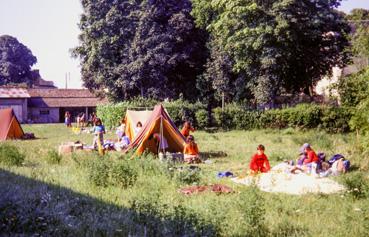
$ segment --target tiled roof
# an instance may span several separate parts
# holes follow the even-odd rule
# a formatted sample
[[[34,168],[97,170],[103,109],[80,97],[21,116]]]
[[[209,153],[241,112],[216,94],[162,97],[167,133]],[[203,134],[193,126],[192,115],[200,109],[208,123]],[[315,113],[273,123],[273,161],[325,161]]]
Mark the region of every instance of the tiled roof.
[[[106,99],[97,98],[96,96],[86,89],[29,89],[28,91],[31,97],[29,101],[29,107],[37,107],[41,108],[48,107],[94,107],[99,104],[107,103]]]
[[[89,90],[85,89],[28,89],[29,95],[32,97],[53,98],[95,98],[95,94],[94,96]]]
[[[28,103],[30,107],[46,108],[47,107],[94,107],[99,104],[104,104],[108,102],[107,99],[98,98],[93,94],[86,89],[36,89],[14,88],[10,88],[0,87],[0,98],[29,98]]]
[[[94,107],[98,105],[99,104],[103,104],[107,102],[107,100],[105,99],[93,98],[47,98],[35,97],[30,99],[29,100],[29,106],[32,107],[42,108],[51,107]]]
[[[0,88],[0,98],[30,98],[30,96],[26,89],[22,88]]]

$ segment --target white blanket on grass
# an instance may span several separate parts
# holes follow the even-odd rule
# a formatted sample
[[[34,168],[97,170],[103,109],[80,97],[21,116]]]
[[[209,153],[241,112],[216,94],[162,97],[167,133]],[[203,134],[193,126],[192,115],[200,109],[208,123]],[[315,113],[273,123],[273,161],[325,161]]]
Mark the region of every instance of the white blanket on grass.
[[[328,178],[320,178],[308,175],[303,173],[297,174],[288,174],[288,173],[272,171],[268,173],[263,173],[259,175],[255,176],[248,176],[244,178],[232,178],[233,182],[250,186],[254,184],[261,190],[266,192],[281,193],[285,193],[295,195],[301,195],[309,193],[319,193],[328,194],[340,192],[345,191],[345,187],[332,180]]]

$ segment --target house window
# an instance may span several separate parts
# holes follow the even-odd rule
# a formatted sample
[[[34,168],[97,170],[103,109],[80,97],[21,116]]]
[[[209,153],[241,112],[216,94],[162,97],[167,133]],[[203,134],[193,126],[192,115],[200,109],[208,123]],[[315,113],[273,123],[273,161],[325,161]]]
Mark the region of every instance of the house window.
[[[40,110],[40,115],[49,115],[49,110]]]

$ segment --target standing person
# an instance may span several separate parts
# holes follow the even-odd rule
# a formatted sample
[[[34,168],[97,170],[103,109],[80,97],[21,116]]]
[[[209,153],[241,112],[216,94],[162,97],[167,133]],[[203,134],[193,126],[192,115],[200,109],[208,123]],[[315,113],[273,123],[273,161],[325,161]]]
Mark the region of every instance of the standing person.
[[[98,148],[100,152],[100,148],[101,150],[103,145],[104,140],[103,138],[103,134],[105,134],[105,128],[100,119],[96,117],[95,124],[93,131],[94,134],[93,145],[95,149]]]
[[[67,127],[71,127],[71,116],[68,110],[67,112],[66,110],[65,115],[65,124]]]
[[[264,152],[265,152],[265,148],[264,145],[259,144],[257,148],[257,153],[254,154],[251,159],[249,166],[251,173],[255,174],[259,172],[264,173],[268,172],[270,169],[270,165],[267,157]]]
[[[85,113],[82,112],[80,116],[80,123],[82,128],[85,127],[86,118]]]
[[[199,150],[197,144],[196,144],[193,136],[191,135],[189,135],[186,140],[186,144],[185,144],[183,153],[184,155],[184,161],[190,164],[193,163],[201,163],[201,160],[199,156]]]
[[[76,117],[76,121],[78,129],[80,126],[80,113],[78,113]]]
[[[182,131],[181,129],[181,133],[187,140],[187,138],[190,134],[190,132],[194,132],[195,130],[192,126],[190,122],[188,121],[186,121],[183,126]]]

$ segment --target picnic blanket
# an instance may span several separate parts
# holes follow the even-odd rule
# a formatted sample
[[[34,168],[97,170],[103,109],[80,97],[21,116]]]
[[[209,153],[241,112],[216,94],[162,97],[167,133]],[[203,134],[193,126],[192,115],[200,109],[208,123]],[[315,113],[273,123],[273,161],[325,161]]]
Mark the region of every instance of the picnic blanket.
[[[295,195],[301,195],[309,193],[321,193],[328,194],[340,192],[345,190],[344,186],[343,186],[332,180],[328,178],[319,178],[303,173],[296,174],[277,172],[271,172],[267,173],[263,173],[256,176],[248,176],[244,178],[232,178],[231,180],[236,183],[247,185],[251,185],[255,184],[260,190],[267,192],[281,193],[285,193]]]

